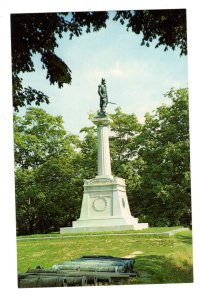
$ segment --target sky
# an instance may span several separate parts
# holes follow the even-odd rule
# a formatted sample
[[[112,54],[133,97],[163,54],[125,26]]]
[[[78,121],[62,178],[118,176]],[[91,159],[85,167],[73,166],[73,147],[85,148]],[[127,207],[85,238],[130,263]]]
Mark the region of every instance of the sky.
[[[55,51],[58,56],[68,65],[72,72],[72,85],[65,84],[63,88],[59,89],[57,85],[51,85],[46,78],[46,70],[43,70],[39,55],[34,55],[35,72],[21,74],[24,81],[24,86],[30,86],[43,92],[49,96],[50,104],[41,106],[49,113],[55,115],[60,115],[63,117],[65,129],[70,132],[78,134],[81,128],[93,125],[88,119],[89,112],[96,112],[99,108],[99,98],[97,90],[102,78],[106,79],[107,88],[109,101],[117,103],[125,113],[135,113],[139,120],[143,123],[145,112],[151,112],[163,103],[169,104],[169,99],[163,96],[172,87],[176,88],[187,87],[188,83],[187,60],[187,56],[180,56],[180,49],[164,51],[164,46],[155,49],[155,42],[149,45],[151,47],[141,46],[142,35],[137,35],[129,31],[127,32],[126,27],[117,22],[109,20],[106,29],[102,29],[98,32],[88,34],[84,33],[79,37],[74,36],[71,41],[66,33],[62,39],[58,39],[58,47]],[[116,106],[109,104],[107,107],[107,113],[113,113]],[[20,110],[20,116],[26,112],[24,108]],[[109,15],[113,16],[112,10]]]

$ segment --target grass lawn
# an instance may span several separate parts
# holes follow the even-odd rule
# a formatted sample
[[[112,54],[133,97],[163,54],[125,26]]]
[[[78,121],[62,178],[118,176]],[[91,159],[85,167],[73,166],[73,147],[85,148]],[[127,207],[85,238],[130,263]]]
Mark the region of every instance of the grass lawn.
[[[127,234],[132,233],[153,233],[166,232],[170,230],[181,228],[183,227],[181,226],[176,226],[172,227],[149,227],[145,229],[141,230],[128,230],[122,231],[124,230],[118,231],[109,231],[99,232],[101,231],[94,233],[96,232],[85,232],[87,233],[82,232],[72,233],[74,232],[62,234],[62,236],[70,236],[83,235],[88,234],[86,235],[102,234],[106,234],[119,233],[119,234],[123,233]],[[51,232],[53,233],[43,234],[37,234],[18,236],[18,238],[31,238],[50,237],[60,237],[60,232]]]
[[[26,272],[28,268],[34,268],[39,265],[45,268],[48,268],[63,261],[77,258],[83,255],[109,255],[123,257],[132,256],[136,256],[135,270],[140,274],[137,278],[131,278],[128,283],[131,284],[154,283],[186,283],[193,282],[192,255],[192,234],[189,229],[188,231],[180,232],[172,236],[156,235],[115,235],[111,236],[107,235],[103,236],[101,235],[91,236],[90,234],[74,238],[47,239],[33,240],[21,240],[17,241],[18,272]],[[166,231],[166,227],[165,230],[159,229],[158,232]]]

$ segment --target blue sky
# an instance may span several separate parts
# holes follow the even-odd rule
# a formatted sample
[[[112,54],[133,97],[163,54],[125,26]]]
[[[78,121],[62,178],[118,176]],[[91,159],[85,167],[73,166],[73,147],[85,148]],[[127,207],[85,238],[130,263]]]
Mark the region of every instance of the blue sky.
[[[60,90],[57,85],[50,85],[48,80],[46,80],[46,71],[42,69],[39,55],[34,55],[34,61],[36,72],[22,75],[24,79],[24,86],[31,86],[42,91],[49,96],[50,104],[41,106],[50,114],[63,116],[64,124],[67,131],[79,134],[80,128],[92,125],[88,118],[88,113],[97,111],[99,107],[99,98],[97,89],[102,77],[106,79],[109,101],[114,102],[126,113],[135,113],[141,122],[144,120],[144,113],[151,112],[163,103],[169,103],[167,99],[163,95],[172,87],[178,88],[187,86],[188,81],[187,74],[187,57],[184,56],[180,57],[180,49],[164,51],[164,47],[155,48],[155,42],[148,47],[140,45],[142,37],[131,32],[127,32],[126,27],[117,22],[110,20],[106,29],[103,29],[98,32],[83,35],[69,40],[69,36],[66,33],[61,40],[58,40],[59,47],[56,49],[56,53],[64,60],[72,71],[72,85],[66,85]],[[107,110],[108,114],[114,112],[115,105],[108,105]],[[24,114],[25,109],[21,109],[19,114]]]

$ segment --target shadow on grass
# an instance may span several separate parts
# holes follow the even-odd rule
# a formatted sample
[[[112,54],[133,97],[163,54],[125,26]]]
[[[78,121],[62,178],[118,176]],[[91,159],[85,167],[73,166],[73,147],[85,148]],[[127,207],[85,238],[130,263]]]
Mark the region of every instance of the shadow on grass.
[[[176,236],[177,239],[184,243],[189,244],[187,245],[192,245],[192,236],[188,236],[179,234],[179,235]]]
[[[139,276],[135,278],[131,278],[129,281],[129,284],[143,284],[176,283],[189,283],[193,282],[193,270],[192,266],[189,262],[184,260],[178,263],[172,259],[164,256],[149,255],[151,256],[141,256],[136,258],[135,269],[138,273]]]

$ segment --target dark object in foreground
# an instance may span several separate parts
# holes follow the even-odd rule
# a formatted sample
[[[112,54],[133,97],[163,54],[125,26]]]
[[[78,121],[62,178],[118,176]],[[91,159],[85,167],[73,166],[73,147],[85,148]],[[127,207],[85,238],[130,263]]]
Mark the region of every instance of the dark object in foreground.
[[[133,258],[129,259],[110,256],[84,256],[74,260],[69,261],[65,261],[57,265],[53,265],[50,269],[45,269],[38,267],[35,269],[30,269],[25,273],[18,273],[18,287],[21,288],[52,287],[80,286],[93,285],[105,285],[119,283],[132,277],[137,277],[137,272],[133,268],[135,261]]]

